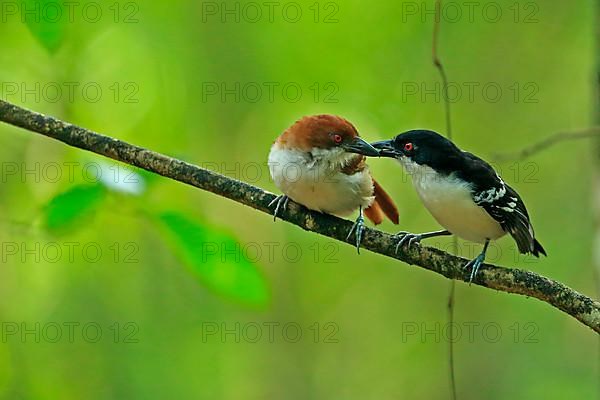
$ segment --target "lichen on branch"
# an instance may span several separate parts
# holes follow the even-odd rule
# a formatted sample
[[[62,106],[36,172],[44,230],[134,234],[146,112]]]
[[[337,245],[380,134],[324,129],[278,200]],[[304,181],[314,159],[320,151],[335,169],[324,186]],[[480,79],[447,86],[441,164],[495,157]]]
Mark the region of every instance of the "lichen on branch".
[[[267,206],[275,198],[273,194],[246,183],[153,151],[142,148],[71,124],[52,117],[43,115],[0,100],[0,120],[8,124],[55,139],[71,146],[92,152],[134,166],[224,197],[271,215],[274,211]],[[480,286],[539,299],[570,315],[600,334],[600,303],[572,289],[561,283],[529,271],[484,264],[473,282]],[[469,281],[469,275],[462,267],[469,261],[434,248],[417,246],[395,254],[396,241],[393,236],[374,229],[365,229],[362,247],[375,253],[432,271],[452,280]],[[277,217],[309,231],[353,245],[345,239],[353,222],[309,210],[290,201],[289,207]]]

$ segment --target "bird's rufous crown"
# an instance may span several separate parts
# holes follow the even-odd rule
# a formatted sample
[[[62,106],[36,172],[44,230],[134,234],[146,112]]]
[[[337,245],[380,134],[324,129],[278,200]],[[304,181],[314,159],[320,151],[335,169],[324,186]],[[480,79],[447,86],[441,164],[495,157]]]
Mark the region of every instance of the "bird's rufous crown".
[[[280,136],[277,140],[278,144],[283,147],[307,151],[317,148],[326,149],[335,147],[340,144],[340,138],[335,136],[341,136],[341,142],[345,142],[350,141],[359,135],[357,130],[352,123],[341,117],[327,114],[322,115],[306,116],[297,121]]]

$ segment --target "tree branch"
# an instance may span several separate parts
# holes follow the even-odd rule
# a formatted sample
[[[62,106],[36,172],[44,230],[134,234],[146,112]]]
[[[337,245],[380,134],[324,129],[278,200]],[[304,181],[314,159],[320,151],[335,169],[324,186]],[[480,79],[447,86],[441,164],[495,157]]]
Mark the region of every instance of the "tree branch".
[[[0,100],[0,121],[58,140],[66,144],[120,161],[227,198],[271,215],[273,210],[267,206],[276,196],[261,189],[248,184],[164,155],[108,137],[48,116],[33,112]],[[600,334],[600,303],[558,282],[529,271],[506,268],[485,263],[472,283],[495,290],[537,298],[570,315]],[[469,274],[463,268],[468,260],[451,255],[435,248],[415,246],[406,251],[395,254],[396,241],[391,235],[372,229],[366,229],[362,247],[376,253],[427,269],[453,280],[469,281]],[[289,206],[280,218],[306,230],[320,234],[345,243],[346,235],[352,226],[352,222],[328,215],[310,211],[291,201]]]
[[[597,126],[577,131],[569,132],[560,132],[552,135],[517,152],[505,154],[496,154],[494,157],[496,161],[505,161],[512,160],[521,161],[530,157],[560,142],[565,141],[592,138],[600,138],[600,126]]]

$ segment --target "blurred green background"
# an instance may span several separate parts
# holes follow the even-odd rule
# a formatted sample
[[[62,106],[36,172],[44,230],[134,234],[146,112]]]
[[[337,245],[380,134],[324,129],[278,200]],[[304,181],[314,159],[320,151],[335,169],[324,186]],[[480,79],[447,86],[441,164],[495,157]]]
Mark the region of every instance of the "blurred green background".
[[[2,265],[0,272],[0,399],[335,399],[450,398],[446,304],[450,283],[437,275],[415,268],[323,238],[240,205],[169,180],[130,172],[114,163],[24,131],[1,124],[0,236]],[[3,99],[214,170],[276,192],[265,162],[272,140],[301,115],[332,112],[352,120],[367,140],[383,139],[410,128],[425,127],[445,133],[445,117],[438,74],[431,62],[434,1],[355,1],[283,2],[74,2],[58,19],[55,1],[0,2],[0,93]],[[503,1],[448,3],[442,13],[440,53],[449,76],[454,138],[458,145],[493,161],[495,154],[515,151],[553,133],[584,128],[593,124],[596,12],[593,2]],[[456,295],[456,380],[460,399],[536,399],[597,398],[599,391],[598,337],[575,320],[541,302],[458,283]],[[501,239],[489,254],[492,262],[534,270],[597,298],[594,280],[592,191],[593,157],[589,141],[564,142],[526,161],[505,161],[494,164],[524,198],[549,257],[538,261],[515,255],[516,247],[510,238]],[[385,222],[383,231],[427,231],[438,227],[419,203],[409,181],[390,160],[372,160],[371,171],[399,203],[401,228]],[[460,254],[474,257],[480,247],[460,242]],[[451,239],[428,242],[449,250]]]

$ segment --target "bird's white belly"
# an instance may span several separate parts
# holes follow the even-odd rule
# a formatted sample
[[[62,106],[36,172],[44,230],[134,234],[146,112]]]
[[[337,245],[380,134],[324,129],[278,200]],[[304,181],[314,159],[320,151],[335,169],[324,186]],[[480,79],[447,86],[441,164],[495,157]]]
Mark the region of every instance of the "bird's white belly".
[[[473,201],[470,187],[465,183],[453,177],[442,177],[429,168],[420,166],[421,172],[413,175],[413,183],[423,203],[435,219],[447,230],[463,239],[483,244],[488,239],[494,240],[503,236],[505,232],[497,221],[490,216],[485,210]]]
[[[271,175],[277,187],[294,201],[303,205],[310,209],[335,215],[342,216],[350,215],[360,207],[366,208],[373,202],[373,184],[372,179],[367,169],[352,175],[347,175],[339,171],[341,168],[332,168],[328,163],[311,161],[302,152],[290,150],[273,148],[269,156],[269,166]]]

